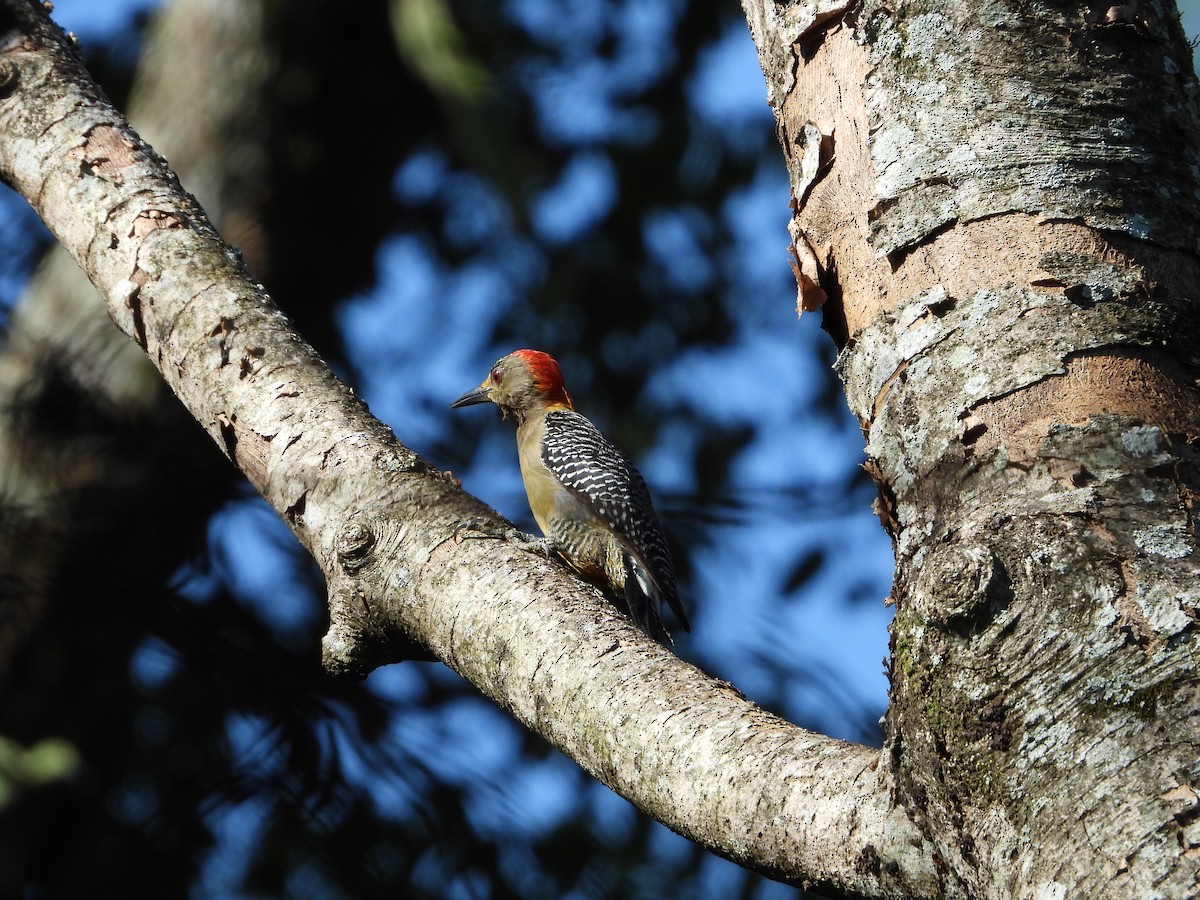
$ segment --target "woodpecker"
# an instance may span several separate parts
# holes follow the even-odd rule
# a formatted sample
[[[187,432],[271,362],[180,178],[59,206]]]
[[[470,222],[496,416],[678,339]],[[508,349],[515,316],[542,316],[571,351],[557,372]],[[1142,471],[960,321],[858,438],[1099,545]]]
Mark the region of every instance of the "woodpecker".
[[[660,620],[661,605],[666,601],[686,631],[691,628],[678,596],[675,575],[667,544],[643,477],[588,419],[575,411],[564,384],[558,362],[548,353],[522,348],[496,361],[482,384],[451,403],[452,409],[491,401],[500,407],[503,417],[516,417],[519,462],[531,510],[551,549],[582,575],[597,582],[624,600],[633,621],[655,639],[671,640]]]

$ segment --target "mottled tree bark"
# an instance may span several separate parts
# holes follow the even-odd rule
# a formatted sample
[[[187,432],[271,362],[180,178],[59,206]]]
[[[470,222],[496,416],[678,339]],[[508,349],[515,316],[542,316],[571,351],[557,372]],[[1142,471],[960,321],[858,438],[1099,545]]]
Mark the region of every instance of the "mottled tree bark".
[[[1045,2],[866,2],[822,21],[837,5],[744,1],[792,174],[797,273],[805,306],[824,304],[825,324],[842,348],[837,367],[866,436],[869,465],[880,487],[880,515],[894,539],[897,562],[887,745],[896,777],[896,797],[934,848],[940,891],[978,897],[1186,897],[1200,890],[1196,783],[1200,773],[1200,655],[1196,634],[1200,589],[1195,527],[1200,403],[1196,297],[1200,297],[1197,90],[1188,47],[1169,1],[1116,6]]]

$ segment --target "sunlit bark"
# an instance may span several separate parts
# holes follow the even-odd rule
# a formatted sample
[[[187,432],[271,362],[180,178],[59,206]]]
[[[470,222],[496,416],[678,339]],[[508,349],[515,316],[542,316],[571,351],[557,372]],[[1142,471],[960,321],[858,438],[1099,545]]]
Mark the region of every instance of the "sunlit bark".
[[[816,22],[819,4],[745,3],[793,180],[796,255],[808,296],[828,295],[824,323],[841,348],[838,369],[866,435],[869,466],[880,487],[880,517],[894,538],[897,565],[887,741],[897,778],[896,797],[936,849],[941,889],[977,897],[1180,897],[1196,895],[1200,836],[1194,827],[1200,748],[1197,624],[1200,595],[1195,523],[1199,413],[1196,297],[1200,296],[1196,83],[1173,3],[1163,2],[1111,7],[1050,3],[862,3],[842,18]]]

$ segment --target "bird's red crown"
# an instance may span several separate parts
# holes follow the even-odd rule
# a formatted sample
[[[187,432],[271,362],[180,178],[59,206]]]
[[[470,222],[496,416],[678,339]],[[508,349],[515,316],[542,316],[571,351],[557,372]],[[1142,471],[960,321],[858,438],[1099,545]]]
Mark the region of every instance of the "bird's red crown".
[[[516,350],[512,355],[520,358],[527,366],[537,389],[545,398],[547,405],[572,408],[572,402],[566,390],[559,364],[550,354],[532,349]]]

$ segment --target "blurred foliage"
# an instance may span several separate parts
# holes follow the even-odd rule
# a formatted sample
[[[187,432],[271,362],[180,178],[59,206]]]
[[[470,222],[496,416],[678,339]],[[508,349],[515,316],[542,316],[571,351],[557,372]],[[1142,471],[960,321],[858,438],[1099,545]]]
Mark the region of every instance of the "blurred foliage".
[[[478,381],[494,357],[517,346],[544,347],[560,357],[579,405],[654,476],[686,591],[699,611],[696,637],[680,636],[678,651],[800,723],[822,728],[836,707],[843,736],[875,740],[875,711],[782,636],[797,628],[797,597],[824,578],[848,605],[878,603],[888,574],[866,569],[845,520],[868,509],[873,490],[857,467],[857,438],[829,369],[833,348],[795,325],[785,248],[787,188],[764,100],[748,114],[720,105],[720,55],[748,37],[736,7],[710,0],[393,0],[347,6],[327,0],[258,0],[269,19],[265,185],[253,265],[299,329],[410,444],[529,528],[507,425],[446,411],[446,402]],[[589,897],[794,896],[668,833],[514,724],[439,664],[406,663],[380,670],[363,684],[332,683],[318,667],[324,616],[320,575],[182,414],[134,428],[68,392],[40,412],[56,423],[38,441],[85,432],[151,476],[134,491],[114,483],[82,506],[93,521],[137,522],[71,543],[46,616],[0,673],[0,732],[5,759],[31,759],[49,745],[61,750],[51,776],[24,778],[0,810],[0,896]],[[119,102],[130,86],[142,21],[102,46],[84,46],[94,75]],[[744,620],[749,650],[721,649],[722,622]],[[759,202],[779,217],[766,231],[772,274],[760,268]],[[771,563],[754,578],[730,570],[768,545]],[[28,267],[29,249],[0,257],[10,280]],[[791,429],[800,414],[813,445],[805,451]],[[185,435],[188,455],[160,435]],[[746,594],[731,597],[721,570]]]

